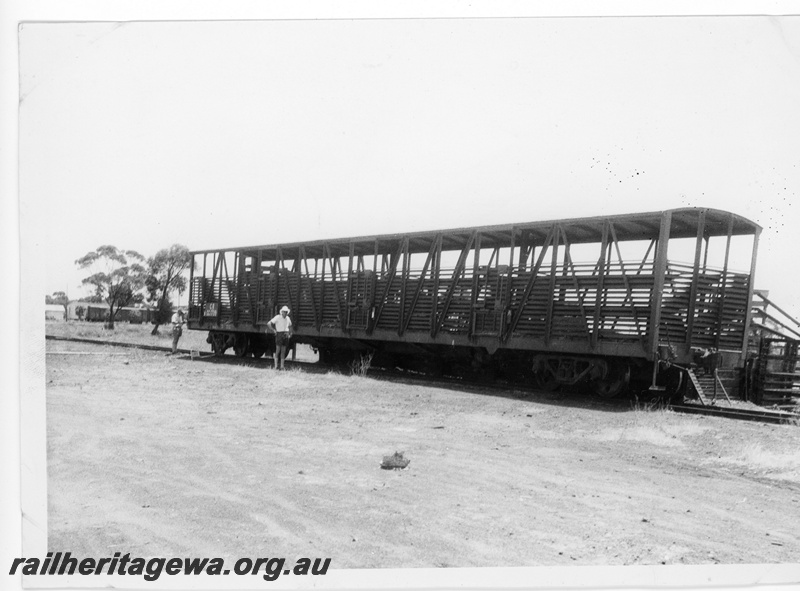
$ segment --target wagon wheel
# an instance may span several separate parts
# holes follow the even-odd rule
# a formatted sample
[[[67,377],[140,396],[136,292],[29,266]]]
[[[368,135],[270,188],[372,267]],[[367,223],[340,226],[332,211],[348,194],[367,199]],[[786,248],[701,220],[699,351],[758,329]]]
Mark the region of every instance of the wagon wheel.
[[[664,387],[664,397],[673,402],[681,402],[683,398],[686,384],[684,377],[684,372],[680,367],[672,366],[660,372],[657,380],[657,384]]]
[[[225,345],[226,339],[225,335],[219,334],[212,334],[210,337],[210,342],[213,353],[217,356],[222,356],[224,353],[226,348]]]
[[[560,385],[556,376],[546,365],[540,370],[535,372],[534,379],[536,386],[541,390],[548,392],[555,391]]]
[[[257,359],[262,357],[266,352],[266,350],[264,349],[259,348],[255,348],[251,350],[253,357]]]
[[[249,338],[245,335],[236,335],[233,347],[235,355],[241,358],[246,357],[250,353],[249,344]]]
[[[610,367],[606,376],[594,382],[594,389],[596,394],[603,398],[612,398],[617,396],[625,391],[629,385],[631,372],[628,364],[624,363],[620,364],[614,363]]]

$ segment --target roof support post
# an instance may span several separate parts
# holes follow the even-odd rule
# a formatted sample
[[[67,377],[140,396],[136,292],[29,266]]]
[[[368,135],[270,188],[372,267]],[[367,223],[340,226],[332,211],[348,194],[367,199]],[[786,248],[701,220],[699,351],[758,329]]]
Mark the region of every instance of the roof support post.
[[[586,314],[584,297],[581,293],[581,291],[574,265],[570,252],[570,243],[565,232],[562,227],[562,235],[565,248],[564,265],[564,276],[565,280],[568,273],[572,276],[572,281],[574,290],[578,299],[578,307],[583,321],[583,325],[587,338],[588,343],[592,348],[592,334],[589,329],[589,322]],[[562,287],[560,297],[564,300],[566,296],[566,287]]]
[[[705,230],[705,220],[706,214],[705,210],[700,210],[698,218],[696,244],[693,271],[693,275],[687,311],[687,327],[686,346],[691,348],[693,333],[695,312],[697,308],[698,283],[701,255]]]
[[[599,270],[596,291],[595,307],[593,319],[593,331],[591,341],[592,350],[596,348],[598,343],[600,328],[600,320],[601,310],[605,296],[604,282],[608,263],[608,245],[609,223],[605,222],[603,226],[600,257],[598,262],[599,266]]]
[[[231,311],[232,321],[235,327],[237,326],[240,318],[240,313],[241,307],[239,299],[241,291],[244,262],[244,258],[239,251],[236,251],[234,255],[234,268],[236,272],[235,283],[235,295],[232,299]]]
[[[441,270],[442,233],[436,235],[434,242],[435,253],[432,263],[433,287],[433,295],[432,308],[430,322],[430,333],[432,337],[435,336],[437,320],[439,293],[439,282]]]
[[[555,293],[556,273],[558,261],[558,253],[560,225],[554,224],[552,230],[553,241],[552,242],[552,255],[551,264],[550,281],[547,307],[545,321],[545,345],[549,344],[551,337],[552,322],[554,307]]]
[[[397,252],[391,258],[391,265],[386,269],[385,278],[385,286],[373,319],[368,325],[367,333],[371,334],[374,329],[377,325],[393,281],[396,274],[396,270],[398,265],[403,246],[401,241],[398,245]],[[386,261],[386,255],[384,254],[382,258]],[[382,269],[385,267],[382,263]]]
[[[405,308],[407,292],[407,287],[410,270],[409,238],[406,236],[401,241],[403,262],[401,274],[401,282],[400,303],[398,328],[398,334],[402,334],[403,328],[406,324],[406,319]]]
[[[734,219],[732,213],[729,218],[727,231],[726,244],[722,274],[721,279],[720,292],[718,302],[718,309],[716,327],[715,348],[719,349],[724,315],[725,299],[726,295],[728,271],[729,258]],[[745,332],[748,332],[746,327]]]
[[[350,240],[348,256],[348,270],[346,286],[346,292],[345,303],[346,307],[345,312],[345,318],[343,318],[344,327],[349,327],[350,323],[350,316],[352,299],[353,281],[352,276],[353,272],[354,242]]]
[[[752,302],[755,279],[756,261],[757,257],[758,245],[761,229],[756,228],[754,233],[750,272],[747,298],[746,305],[746,318],[743,332],[742,353],[742,361],[746,358],[748,346],[749,346],[750,327],[752,320]]]
[[[476,310],[479,287],[480,271],[480,260],[481,234],[476,231],[475,236],[473,254],[473,271],[470,307],[470,322],[469,335],[473,336],[475,332],[476,318]]]
[[[191,318],[191,310],[193,299],[194,283],[193,278],[194,280],[195,255],[191,254],[190,276],[189,281],[189,295],[187,308],[189,309]],[[202,309],[200,318],[202,318]]]
[[[667,262],[668,247],[672,216],[672,211],[667,211],[662,214],[654,264],[654,282],[652,286],[648,352],[653,360],[658,352],[659,339],[659,330],[661,315],[661,307]]]
[[[520,269],[524,269],[527,265],[528,255],[528,246],[530,246],[532,252],[534,241],[531,233],[528,230],[529,239],[526,239],[526,231],[522,230],[520,234],[520,248],[519,252],[518,265]]]
[[[217,314],[216,324],[221,325],[222,310],[221,293],[221,288],[222,278],[222,272],[221,268],[224,257],[224,252],[220,252],[215,254],[214,259],[214,268],[212,278],[211,290],[214,295],[216,295],[218,313]]]
[[[510,302],[514,272],[514,256],[516,231],[513,226],[510,233],[509,263],[504,291],[502,295],[503,315],[499,337],[501,341],[506,341],[508,330],[510,326],[511,317]]]
[[[294,297],[288,277],[289,272],[285,265],[285,261],[282,248],[278,246],[276,253],[276,265],[278,265],[278,286],[280,286],[281,278],[285,284],[288,302],[288,306],[293,310],[297,309],[299,305],[299,300]]]
[[[326,241],[324,245],[324,253],[327,253],[327,257],[330,263],[331,273],[331,282],[332,282],[336,297],[339,321],[342,332],[347,332],[346,312],[343,310],[342,301],[339,283],[337,279],[337,260],[333,255],[329,245]],[[341,271],[340,267],[338,271],[339,273]]]
[[[437,335],[443,324],[447,314],[448,309],[460,275],[463,273],[465,267],[468,254],[474,242],[477,232],[471,233],[460,255],[452,276],[452,280],[445,298],[442,308],[441,313],[438,318],[434,328],[434,337]]]
[[[326,256],[323,248],[323,251],[321,257],[321,266],[320,289],[320,303],[318,308],[317,325],[318,329],[321,329],[323,315],[325,304],[325,292],[327,284],[325,280]],[[315,267],[317,263],[315,258]]]
[[[320,325],[318,321],[318,313],[315,296],[314,295],[314,283],[309,272],[308,263],[308,258],[306,253],[305,246],[301,245],[298,252],[298,255],[303,262],[305,267],[306,279],[308,287],[312,310],[312,317],[314,320],[314,324],[317,330],[320,331]],[[302,277],[299,270],[298,273],[298,288],[302,294],[302,288],[300,284]],[[315,262],[315,266],[314,279],[316,276],[316,259]]]
[[[546,236],[539,255],[531,271],[525,290],[521,299],[519,307],[513,317],[506,333],[506,340],[510,337],[514,331],[520,319],[526,304],[529,300],[532,291],[535,284],[537,275],[543,262],[547,248],[550,243],[555,241],[555,228],[551,228],[550,232]]]
[[[619,244],[619,241],[614,228],[613,224],[609,224],[610,228],[612,242],[614,246],[620,267],[620,271],[626,288],[626,296],[623,305],[630,301],[630,306],[634,321],[641,344],[644,348],[645,345],[640,325],[633,294],[633,290],[630,284]],[[650,246],[652,247],[652,242]]]
[[[434,240],[431,245],[416,288],[414,294],[409,311],[400,326],[400,330],[399,335],[402,336],[407,329],[411,319],[412,318],[424,285],[424,281],[433,260],[435,256],[437,240]]]

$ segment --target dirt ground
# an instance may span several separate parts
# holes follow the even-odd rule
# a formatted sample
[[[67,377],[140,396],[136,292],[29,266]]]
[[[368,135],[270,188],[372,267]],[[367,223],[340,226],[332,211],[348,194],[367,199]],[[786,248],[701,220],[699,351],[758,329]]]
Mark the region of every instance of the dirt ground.
[[[613,409],[592,400],[553,400],[540,396],[483,394],[475,390],[398,383],[298,368],[276,373],[265,360],[242,365],[101,345],[48,341],[46,364],[48,449],[49,549],[87,556],[110,556],[118,550],[137,556],[283,557],[332,557],[331,568],[758,563],[796,563],[800,544],[800,428],[627,408]],[[381,470],[382,458],[400,450],[410,462],[406,470]]]

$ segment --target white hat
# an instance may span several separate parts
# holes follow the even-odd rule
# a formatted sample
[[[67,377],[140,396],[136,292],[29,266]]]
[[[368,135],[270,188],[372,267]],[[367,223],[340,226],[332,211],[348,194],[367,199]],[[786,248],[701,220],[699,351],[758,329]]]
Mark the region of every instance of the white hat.
[[[290,309],[286,306],[283,306],[280,311],[281,312],[287,312],[287,314],[290,313]]]

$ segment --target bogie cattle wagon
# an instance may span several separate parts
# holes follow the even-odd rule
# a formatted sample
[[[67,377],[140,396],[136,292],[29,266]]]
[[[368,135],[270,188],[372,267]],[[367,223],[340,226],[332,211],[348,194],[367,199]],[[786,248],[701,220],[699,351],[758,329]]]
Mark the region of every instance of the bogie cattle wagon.
[[[193,252],[195,265],[191,280],[188,328],[209,331],[209,342],[218,354],[232,347],[237,355],[263,355],[275,347],[267,324],[284,304],[291,309],[295,342],[314,346],[323,360],[343,360],[370,353],[373,365],[398,366],[438,373],[494,372],[533,381],[545,389],[585,382],[605,397],[623,392],[633,380],[672,396],[681,392],[684,367],[699,355],[712,351],[734,367],[741,367],[746,352],[759,226],[736,214],[712,209],[690,208],[654,212],[293,243]]]

